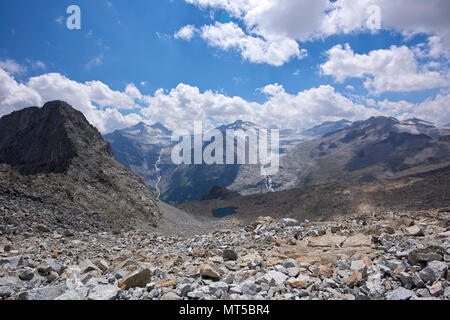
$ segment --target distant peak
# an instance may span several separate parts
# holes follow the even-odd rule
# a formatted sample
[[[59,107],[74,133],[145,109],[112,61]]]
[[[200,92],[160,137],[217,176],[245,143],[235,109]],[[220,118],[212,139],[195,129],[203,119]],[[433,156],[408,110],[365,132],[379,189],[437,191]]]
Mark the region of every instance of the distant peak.
[[[67,108],[72,108],[70,109],[74,108],[67,103],[67,102],[60,100],[53,100],[55,101],[50,101],[44,104],[43,108],[60,107]]]
[[[155,129],[159,129],[165,132],[169,132],[171,131],[164,126],[164,125],[159,122],[156,122],[156,123],[150,126],[151,127]]]
[[[151,125],[141,121],[135,125],[121,130],[117,130],[120,132],[127,132],[140,131],[141,134],[145,134],[150,131],[157,130],[162,131],[164,135],[165,134],[172,134],[170,133],[172,132],[159,122],[156,123]]]

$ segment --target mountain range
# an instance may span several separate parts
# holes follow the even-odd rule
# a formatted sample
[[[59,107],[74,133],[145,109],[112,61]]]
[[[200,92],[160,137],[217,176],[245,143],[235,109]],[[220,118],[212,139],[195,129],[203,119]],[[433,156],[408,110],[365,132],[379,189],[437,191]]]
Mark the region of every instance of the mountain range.
[[[171,158],[171,152],[174,145],[171,141],[171,132],[161,124],[148,125],[140,122],[138,125],[111,133],[104,136],[105,140],[110,142],[112,150],[119,162],[128,167],[143,179],[147,185],[163,200],[173,204],[194,200],[199,200],[215,186],[228,187],[234,185],[239,186],[252,179],[248,174],[255,175],[260,178],[260,167],[256,165],[173,165]],[[327,122],[307,130],[280,130],[280,148],[279,152],[281,156],[300,143],[310,140],[332,131],[344,128],[352,122],[344,120],[335,122]],[[257,135],[261,129],[267,129],[250,122],[239,120],[227,125],[222,125],[216,128],[225,136],[227,130],[241,130],[251,135]],[[266,183],[258,180],[255,185],[248,185],[244,188],[238,187],[234,191],[246,193],[259,193],[268,191]],[[226,143],[224,143],[224,155],[226,148]]]
[[[352,123],[346,120],[325,123],[306,130],[296,130],[290,129],[280,130],[280,155],[281,163],[279,173],[270,177],[261,176],[260,165],[174,165],[171,160],[171,151],[174,145],[170,138],[171,132],[161,124],[149,125],[142,123],[127,129],[119,130],[105,136],[119,162],[130,168],[145,181],[161,200],[174,204],[202,199],[214,186],[225,187],[242,195],[259,194],[305,186],[343,180],[354,180],[369,181],[387,177],[410,168],[439,163],[449,158],[448,138],[450,130],[419,119],[410,119],[402,121],[393,118],[378,117]],[[253,135],[264,128],[250,122],[237,121],[228,125],[221,125],[216,129],[224,134],[228,130],[242,130]]]
[[[205,218],[205,213],[225,205],[240,208],[240,212],[255,211],[260,206],[270,211],[288,206],[290,212],[306,206],[308,214],[317,215],[320,207],[325,212],[351,207],[341,204],[346,197],[345,190],[352,190],[362,185],[382,186],[415,174],[425,174],[431,171],[444,170],[450,161],[450,129],[417,119],[400,121],[394,118],[378,117],[352,123],[346,121],[328,122],[307,130],[281,130],[282,143],[280,171],[271,177],[261,176],[259,165],[176,165],[171,162],[172,132],[159,123],[152,125],[141,123],[105,136],[106,141],[94,127],[90,125],[82,114],[62,101],[52,101],[40,108],[33,107],[14,112],[0,119],[0,177],[3,182],[2,190],[26,196],[46,203],[84,210],[93,214],[100,214],[114,224],[142,221],[155,228],[161,219],[161,204],[157,199],[176,204],[190,214]],[[250,122],[239,121],[216,128],[221,132],[238,129],[256,132],[261,128]],[[174,215],[176,210],[164,205],[167,213]],[[298,204],[299,198],[310,204]],[[156,195],[148,189],[153,184]],[[332,200],[337,191],[338,199]],[[328,193],[327,200],[322,197]]]

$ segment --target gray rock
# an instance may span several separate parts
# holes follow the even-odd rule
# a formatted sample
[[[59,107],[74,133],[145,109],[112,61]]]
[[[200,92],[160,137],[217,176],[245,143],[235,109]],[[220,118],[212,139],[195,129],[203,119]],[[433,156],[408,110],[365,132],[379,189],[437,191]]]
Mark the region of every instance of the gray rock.
[[[414,292],[410,290],[401,287],[397,289],[388,294],[387,297],[388,300],[407,300],[411,298],[414,294]]]
[[[298,265],[296,261],[297,260],[291,259],[287,259],[282,262],[282,266],[287,269],[290,268],[298,267]]]
[[[199,300],[197,299],[201,299],[204,295],[204,292],[203,291],[195,290],[197,291],[189,292],[187,295],[189,298]]]
[[[209,286],[209,292],[211,293],[215,293],[215,292],[220,290],[226,292],[228,291],[228,284],[224,283],[226,282],[218,281],[220,282],[216,282],[210,285]]]
[[[284,218],[279,220],[279,224],[286,227],[291,227],[300,226],[301,224],[300,222],[294,219],[286,218]]]
[[[351,262],[351,268],[350,268],[352,271],[359,272],[363,274],[365,274],[366,270],[367,270],[367,266],[364,262],[363,260],[356,260]]]
[[[4,299],[9,297],[13,295],[14,293],[14,292],[10,287],[2,286],[0,288],[0,298]]]
[[[182,298],[175,293],[173,292],[169,292],[165,294],[164,294],[161,300],[168,301],[176,301],[183,300]]]
[[[256,294],[257,290],[257,286],[253,281],[249,280],[247,280],[239,285],[240,289],[242,290],[243,294],[249,295],[253,295]]]
[[[413,276],[413,280],[414,284],[417,288],[423,288],[425,287],[425,283],[422,279],[419,273],[415,273]]]
[[[83,287],[76,290],[69,290],[64,293],[56,298],[55,300],[66,301],[76,301],[85,300],[88,294],[89,289],[87,287]]]
[[[430,267],[439,279],[441,278],[445,278],[448,269],[448,265],[446,262],[438,261],[433,261],[428,263],[428,267]]]
[[[275,271],[283,273],[283,274],[287,275],[289,274],[288,270],[284,267],[280,265],[277,265],[274,267]]]
[[[443,295],[445,299],[450,299],[450,286],[446,288],[444,292],[444,295]]]
[[[28,269],[28,270],[23,271],[19,276],[20,279],[24,281],[30,281],[34,276],[34,272],[32,270]]]
[[[97,270],[100,271],[100,270],[93,262],[88,259],[86,259],[81,262],[79,266],[81,271],[81,274],[84,274],[93,271]]]
[[[270,271],[263,277],[266,279],[270,286],[280,286],[284,284],[284,283],[288,278],[289,277],[280,272],[276,271]]]
[[[0,278],[0,287],[8,287],[15,288],[20,286],[22,282],[18,277],[14,276],[7,276],[7,275]]]
[[[229,249],[225,249],[224,251],[223,249],[223,257],[224,261],[234,261],[238,259],[238,257],[237,253],[233,250]]]
[[[431,296],[428,289],[424,288],[420,289],[419,288],[416,292],[419,297],[431,297]]]
[[[0,265],[4,265],[8,264],[9,265],[13,268],[17,268],[21,266],[23,263],[23,257],[21,256],[12,256],[14,257],[10,257],[6,258],[0,257]]]
[[[400,273],[399,277],[401,281],[403,286],[407,289],[412,289],[415,284],[414,285],[413,277],[409,274],[405,272],[401,272],[403,273]]]
[[[103,300],[103,301],[116,299],[119,294],[120,290],[117,286],[111,285],[99,285],[92,288],[89,292],[88,299],[91,300]]]
[[[53,271],[47,276],[47,281],[51,283],[52,282],[53,282],[58,279],[59,276],[58,273],[57,273]]]
[[[183,284],[179,287],[180,293],[183,295],[181,296],[186,296],[188,293],[192,291],[192,286],[189,284]]]
[[[294,267],[287,269],[289,277],[295,278],[296,277],[300,274],[300,268]]]
[[[398,268],[403,266],[403,265],[402,261],[394,259],[390,259],[385,261],[385,265],[392,271],[394,271]]]
[[[40,288],[31,290],[21,294],[18,299],[29,300],[41,300],[39,301],[48,300],[54,300],[65,292],[64,288],[59,286],[50,286],[48,287]]]
[[[113,274],[116,279],[119,280],[123,278],[127,275],[127,272],[123,270],[119,269],[120,270],[116,270]]]
[[[425,283],[433,283],[438,280],[445,276],[446,273],[448,268],[447,263],[439,261],[431,261],[433,262],[429,262],[427,267],[420,271],[420,276]]]
[[[419,249],[415,249],[411,251],[408,255],[408,260],[410,264],[414,265],[421,262],[428,262],[438,260],[436,261],[441,261],[445,252],[445,251],[442,247],[436,246],[428,246],[427,248]]]
[[[233,283],[235,278],[235,277],[234,273],[231,272],[227,274],[223,280],[223,281],[229,285]]]
[[[233,286],[235,287],[231,287],[229,290],[229,293],[232,294],[242,295],[243,293],[242,289],[238,286]]]
[[[43,262],[37,266],[37,270],[41,275],[45,275],[46,276],[50,274],[50,272],[54,271],[52,267],[49,263],[45,262]]]

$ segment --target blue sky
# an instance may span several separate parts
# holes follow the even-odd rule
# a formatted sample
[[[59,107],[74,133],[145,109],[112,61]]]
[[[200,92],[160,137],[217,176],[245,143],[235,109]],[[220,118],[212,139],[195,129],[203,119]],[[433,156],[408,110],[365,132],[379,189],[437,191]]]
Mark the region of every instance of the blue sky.
[[[3,85],[3,104],[0,96],[0,114],[25,106],[28,101],[44,102],[48,99],[57,97],[58,88],[49,88],[56,74],[74,85],[97,81],[114,93],[125,94],[130,84],[139,92],[139,97],[133,95],[131,107],[117,107],[113,95],[97,100],[94,93],[88,92],[90,105],[83,105],[84,97],[72,97],[67,91],[62,95],[76,104],[99,129],[106,131],[129,125],[138,120],[161,121],[173,126],[177,121],[177,110],[193,108],[191,113],[213,123],[244,118],[269,124],[284,115],[307,119],[297,123],[288,119],[275,125],[304,127],[326,119],[336,119],[346,115],[355,119],[382,112],[397,116],[412,115],[417,105],[417,116],[447,113],[442,120],[448,121],[448,105],[429,113],[430,104],[448,100],[448,22],[436,23],[449,10],[444,1],[432,0],[443,7],[420,21],[421,29],[412,30],[416,21],[403,21],[397,25],[396,12],[380,0],[382,29],[375,32],[358,25],[333,24],[334,31],[329,31],[331,24],[319,28],[309,21],[302,25],[302,17],[281,9],[259,7],[250,1],[167,0],[93,1],[16,0],[0,2],[0,66],[10,78]],[[81,9],[81,30],[67,30],[66,25],[66,7],[76,3]],[[411,75],[392,84],[385,84],[383,66],[375,65],[384,58],[394,76],[397,70]],[[317,12],[313,7],[324,0],[315,2],[277,0],[288,8],[304,2],[303,11]],[[321,94],[336,100],[332,103],[342,103],[343,112],[333,112],[330,106],[320,106]],[[186,39],[174,36],[183,26],[191,26],[194,34]],[[402,61],[404,54],[390,51],[392,46],[405,48],[410,60]],[[345,9],[348,4],[343,0],[336,12],[343,16],[349,14]],[[234,106],[217,116],[219,108],[228,108],[217,104],[230,103]],[[233,35],[223,37],[220,32],[228,25]],[[36,97],[21,91],[21,84],[36,93]],[[274,96],[267,86],[281,87]],[[276,50],[270,54],[263,50],[273,45]],[[188,86],[179,97],[180,84]],[[17,105],[11,105],[11,96],[16,96]],[[349,112],[350,102],[359,107]],[[330,56],[329,49],[342,47]],[[157,97],[157,89],[164,89],[165,93]],[[166,110],[171,119],[161,116]],[[296,54],[297,50],[305,50],[306,54]],[[271,112],[268,104],[280,112]],[[309,110],[323,109],[321,114]],[[101,114],[110,108],[108,116]],[[211,96],[204,97],[205,92],[211,92]],[[190,98],[188,91],[197,96]],[[295,23],[301,32],[296,33]],[[402,107],[392,106],[400,102]],[[319,88],[321,92],[310,91]],[[118,116],[110,115],[117,111]]]

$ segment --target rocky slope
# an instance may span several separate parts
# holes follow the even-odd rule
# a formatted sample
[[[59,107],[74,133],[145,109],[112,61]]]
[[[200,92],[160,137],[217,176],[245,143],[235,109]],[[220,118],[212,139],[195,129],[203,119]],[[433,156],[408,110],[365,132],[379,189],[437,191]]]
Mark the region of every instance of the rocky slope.
[[[0,299],[19,300],[208,300],[216,299],[297,300],[407,300],[450,299],[450,250],[449,209],[412,212],[386,212],[341,218],[321,223],[301,222],[291,219],[260,218],[250,225],[198,236],[170,236],[145,232],[86,232],[60,233],[63,230],[38,228],[31,233],[20,232],[24,226],[18,225],[16,230],[0,230]],[[13,220],[24,215],[33,216],[35,212],[7,206],[0,206],[0,218]]]
[[[370,212],[441,209],[440,208],[450,206],[450,161],[437,165],[433,165],[420,169],[414,168],[387,178],[374,181],[345,181],[320,184],[269,193],[244,196],[227,199],[214,199],[184,203],[178,206],[182,210],[198,217],[212,217],[215,210],[223,208],[237,208],[237,213],[229,218],[238,223],[248,224],[259,216],[270,216],[277,219],[287,217],[300,220],[307,219],[314,221],[326,221],[336,216],[344,216],[350,214],[360,214]]]
[[[95,128],[89,124],[83,115],[64,102],[55,101],[45,104],[42,108],[34,107],[15,112],[0,119],[0,177],[3,191],[21,198],[35,200],[47,205],[54,205],[72,210],[85,212],[90,215],[99,215],[111,225],[118,227],[134,226],[140,224],[144,226],[157,226],[160,215],[155,196],[136,175],[116,161],[109,145]]]

